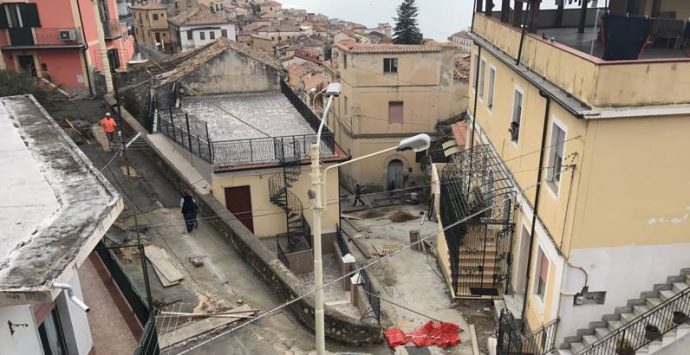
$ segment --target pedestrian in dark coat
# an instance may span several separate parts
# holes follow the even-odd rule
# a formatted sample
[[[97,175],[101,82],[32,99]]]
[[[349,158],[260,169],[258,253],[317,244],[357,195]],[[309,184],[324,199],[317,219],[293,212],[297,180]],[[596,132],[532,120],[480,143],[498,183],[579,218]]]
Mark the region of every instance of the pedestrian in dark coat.
[[[365,204],[361,198],[362,191],[365,190],[358,184],[356,184],[354,190],[354,196],[355,198],[353,204],[353,208],[355,205],[356,207],[358,202],[361,202],[362,205],[366,205]]]
[[[191,233],[194,229],[198,227],[197,223],[197,219],[198,207],[194,199],[189,192],[184,192],[180,202],[181,212],[184,218],[187,233]]]

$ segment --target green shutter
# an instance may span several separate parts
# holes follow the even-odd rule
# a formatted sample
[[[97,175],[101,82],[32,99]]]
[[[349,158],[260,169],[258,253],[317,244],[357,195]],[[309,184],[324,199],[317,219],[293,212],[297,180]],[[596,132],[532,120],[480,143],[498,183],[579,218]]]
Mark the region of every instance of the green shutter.
[[[6,29],[10,26],[8,26],[8,21],[6,13],[6,6],[4,5],[0,5],[0,29]]]
[[[41,27],[37,6],[36,4],[28,3],[23,4],[19,4],[20,11],[22,19],[23,27]]]

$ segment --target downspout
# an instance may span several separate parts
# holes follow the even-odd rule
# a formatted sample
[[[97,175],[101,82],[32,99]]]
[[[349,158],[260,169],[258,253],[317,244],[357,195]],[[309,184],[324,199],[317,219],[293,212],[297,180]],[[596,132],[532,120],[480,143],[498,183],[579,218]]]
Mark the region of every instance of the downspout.
[[[548,121],[551,103],[551,99],[544,91],[540,91],[540,96],[544,97],[546,101],[545,105],[544,116],[542,131],[542,135],[539,160],[537,174],[537,180],[535,194],[535,199],[533,213],[530,230],[530,234],[531,238],[527,263],[527,272],[525,284],[525,292],[522,310],[520,319],[523,321],[522,328],[523,332],[525,329],[525,316],[529,290],[529,285],[531,281],[532,267],[532,260],[533,250],[536,238],[535,233],[541,189],[541,184],[543,171],[542,167],[544,160],[544,152],[546,145],[546,138],[548,126]]]
[[[94,92],[91,79],[90,70],[88,65],[87,54],[86,54],[89,47],[85,32],[82,14],[79,2],[79,0],[75,0],[79,17],[80,24],[82,35],[84,42],[85,46],[82,52],[82,58],[83,58],[86,71],[86,77],[88,85],[90,95],[93,96]]]
[[[521,34],[518,52],[516,60],[516,65],[520,65],[521,60],[521,56],[523,48],[524,41],[526,34],[526,25],[527,17],[528,17],[531,10],[531,2],[527,2],[527,7],[524,13],[523,12],[523,17],[521,27]]]
[[[475,90],[475,95],[473,106],[473,118],[471,134],[470,141],[470,148],[473,148],[474,144],[475,131],[476,127],[477,113],[478,91],[479,76],[481,57],[481,51],[482,47],[478,45],[478,52],[476,65],[475,76],[475,82],[474,86]]]

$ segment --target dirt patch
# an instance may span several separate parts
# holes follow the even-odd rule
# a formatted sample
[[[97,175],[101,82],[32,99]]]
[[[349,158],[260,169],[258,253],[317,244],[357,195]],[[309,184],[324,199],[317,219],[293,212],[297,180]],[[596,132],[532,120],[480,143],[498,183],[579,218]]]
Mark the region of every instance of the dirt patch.
[[[363,218],[364,219],[378,218],[384,216],[384,213],[374,210],[369,210],[359,215],[359,217]]]
[[[481,354],[489,354],[487,344],[488,337],[495,337],[497,325],[494,315],[494,306],[492,301],[486,300],[459,300],[453,305],[456,309],[460,310],[468,324],[474,324],[476,333],[478,345]]]
[[[398,211],[388,217],[388,219],[395,223],[401,223],[410,221],[420,218],[403,211]]]
[[[121,261],[125,264],[129,264],[136,261],[138,262],[140,260],[139,255],[139,251],[137,247],[127,247],[125,248],[121,248],[115,249],[115,253]]]

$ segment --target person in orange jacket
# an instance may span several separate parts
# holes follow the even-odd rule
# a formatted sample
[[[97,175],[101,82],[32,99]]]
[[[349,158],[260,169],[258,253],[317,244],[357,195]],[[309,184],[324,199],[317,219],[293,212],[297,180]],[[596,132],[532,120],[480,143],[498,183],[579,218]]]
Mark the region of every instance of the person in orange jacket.
[[[117,123],[108,111],[103,118],[99,121],[99,125],[102,127],[110,145],[112,145],[113,141],[114,141]]]

